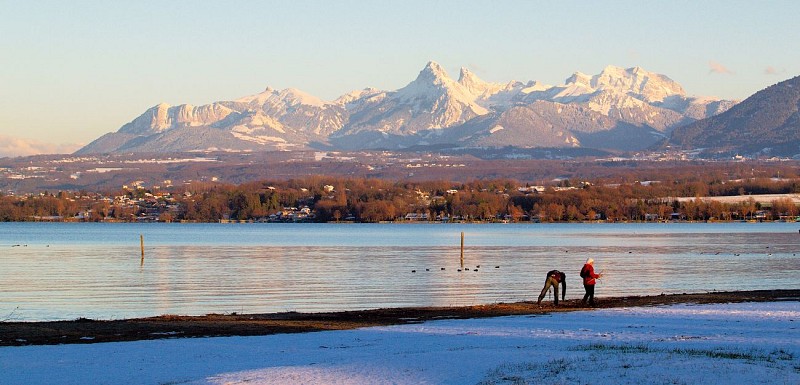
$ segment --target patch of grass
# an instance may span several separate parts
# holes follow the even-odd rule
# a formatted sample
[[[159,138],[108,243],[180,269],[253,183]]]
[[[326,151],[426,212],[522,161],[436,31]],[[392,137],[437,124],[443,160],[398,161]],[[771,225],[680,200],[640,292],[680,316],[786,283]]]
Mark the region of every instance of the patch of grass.
[[[595,344],[581,345],[574,350],[585,351],[612,352],[627,354],[644,354],[657,353],[672,354],[699,357],[706,357],[718,359],[745,360],[751,361],[774,362],[778,360],[791,361],[795,359],[794,355],[781,349],[774,350],[768,353],[759,349],[741,350],[731,349],[722,347],[709,349],[685,349],[681,348],[663,349],[655,348],[642,344],[633,345],[625,344],[613,344],[593,343]]]
[[[703,356],[711,358],[729,359],[736,360],[765,361],[768,361],[769,356],[755,350],[745,351],[735,351],[720,349],[674,349],[669,352],[677,354],[693,356]]]
[[[548,361],[544,368],[552,375],[558,375],[569,372],[573,368],[572,361],[563,358],[559,358],[561,359],[556,359]]]
[[[781,349],[776,349],[771,352],[770,355],[774,357],[778,360],[791,361],[795,360],[794,354],[790,352],[786,352],[785,350]]]
[[[644,344],[631,345],[627,344],[623,344],[615,345],[611,344],[593,343],[594,344],[580,345],[575,348],[575,350],[582,351],[616,352],[623,353],[639,353],[644,354],[658,352],[664,352],[660,350],[655,350]]]
[[[526,362],[501,364],[487,373],[480,385],[568,384],[605,383],[601,380],[587,379],[597,375],[604,379],[613,376],[613,384],[636,385],[646,384],[661,385],[682,385],[698,383],[680,371],[676,372],[669,371],[670,362],[678,363],[682,367],[695,367],[709,370],[728,380],[735,377],[726,372],[731,368],[740,368],[759,367],[778,375],[791,377],[800,371],[800,364],[796,353],[778,348],[767,350],[756,348],[720,347],[696,348],[632,342],[634,343],[591,343],[570,348],[571,353],[566,351],[556,352],[547,360],[543,357]]]
[[[158,384],[160,385],[178,385],[187,383],[191,381],[192,380],[177,380],[175,381],[169,381],[161,383]]]
[[[552,359],[545,363],[528,362],[518,363],[506,363],[499,366],[487,373],[486,379],[478,383],[478,385],[525,385],[542,383],[542,379],[547,379],[552,383],[572,383],[566,378],[579,367],[577,363],[574,359],[562,358]]]

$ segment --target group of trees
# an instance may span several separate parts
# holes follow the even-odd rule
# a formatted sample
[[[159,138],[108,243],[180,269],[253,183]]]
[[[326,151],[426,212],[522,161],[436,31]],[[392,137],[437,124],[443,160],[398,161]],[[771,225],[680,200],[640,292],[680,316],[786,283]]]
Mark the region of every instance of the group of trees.
[[[418,218],[433,220],[494,221],[536,221],[549,222],[599,220],[618,221],[641,221],[675,219],[698,221],[708,220],[773,219],[798,216],[798,209],[790,198],[778,199],[763,205],[750,198],[748,194],[800,193],[800,183],[794,179],[755,178],[737,181],[703,180],[676,180],[651,183],[630,182],[609,184],[599,180],[577,183],[563,180],[540,191],[527,188],[526,184],[511,179],[478,180],[460,183],[441,181],[417,182],[394,182],[380,179],[312,177],[302,179],[254,182],[235,186],[205,183],[189,185],[174,189],[167,194],[140,189],[119,191],[108,194],[65,193],[18,196],[0,196],[0,221],[44,220],[55,217],[69,219],[80,215],[81,220],[139,220],[143,218],[174,221],[180,220],[214,222],[225,219],[238,220],[260,220],[305,206],[312,213],[303,220],[323,222],[349,220],[363,222],[398,221],[411,212]],[[729,203],[713,200],[715,196],[742,196]]]
[[[70,195],[65,192],[60,192],[55,195],[45,193],[35,196],[15,197],[17,196],[4,196],[0,195],[0,221],[29,221],[38,218],[54,217],[58,216],[73,215],[77,214],[80,209],[81,204]]]

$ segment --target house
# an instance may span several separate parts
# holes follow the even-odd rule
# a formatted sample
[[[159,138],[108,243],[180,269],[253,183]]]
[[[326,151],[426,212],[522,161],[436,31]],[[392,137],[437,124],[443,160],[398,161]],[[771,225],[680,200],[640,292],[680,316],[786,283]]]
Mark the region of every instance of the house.
[[[428,221],[428,217],[429,218],[427,213],[409,213],[404,216],[405,221],[406,220],[411,221]]]

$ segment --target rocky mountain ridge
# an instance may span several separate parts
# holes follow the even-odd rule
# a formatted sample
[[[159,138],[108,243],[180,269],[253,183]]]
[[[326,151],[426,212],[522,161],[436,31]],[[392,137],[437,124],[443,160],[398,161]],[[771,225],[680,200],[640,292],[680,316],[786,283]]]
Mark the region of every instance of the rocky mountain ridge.
[[[429,62],[409,84],[397,90],[386,91],[369,88],[351,92],[329,102],[295,89],[275,90],[269,87],[263,92],[231,101],[221,101],[202,106],[158,104],[116,131],[105,135],[79,150],[78,154],[128,152],[169,152],[215,150],[232,151],[260,151],[320,148],[349,150],[372,149],[398,149],[423,146],[481,147],[586,147],[610,150],[640,150],[665,140],[674,129],[727,110],[736,103],[732,101],[687,96],[682,87],[664,75],[652,73],[638,67],[624,68],[608,66],[601,73],[592,76],[576,72],[561,85],[551,86],[536,81],[499,83],[486,82],[464,67],[455,81],[437,62]]]
[[[800,75],[770,86],[754,94],[735,106],[720,114],[685,126],[676,128],[666,145],[676,149],[701,151],[702,156],[716,158],[740,155],[747,157],[800,157]]]

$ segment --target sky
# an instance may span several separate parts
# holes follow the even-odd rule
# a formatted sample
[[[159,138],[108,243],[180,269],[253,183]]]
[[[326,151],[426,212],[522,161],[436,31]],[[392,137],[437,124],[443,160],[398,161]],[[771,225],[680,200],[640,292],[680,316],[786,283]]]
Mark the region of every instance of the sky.
[[[113,132],[158,103],[200,105],[260,93],[268,86],[277,89],[296,88],[329,101],[350,91],[370,87],[388,90],[400,89],[414,79],[429,60],[437,61],[455,78],[460,67],[466,67],[485,80],[495,82],[536,80],[555,86],[577,71],[595,75],[608,65],[641,68],[666,75],[681,84],[689,95],[741,100],[770,85],[800,74],[800,28],[796,23],[800,2],[792,1],[555,1],[366,1],[150,1],[118,2],[98,1],[0,1],[0,156],[71,152],[106,133]]]
[[[697,304],[552,313],[544,315],[432,321],[415,324],[310,333],[243,337],[185,338],[130,342],[12,347],[0,347],[0,381],[7,385],[99,383],[106,384],[339,384],[343,385],[410,384],[514,384],[518,383],[595,384],[793,384],[800,382],[800,330],[795,326],[800,315],[800,301],[758,303]]]

